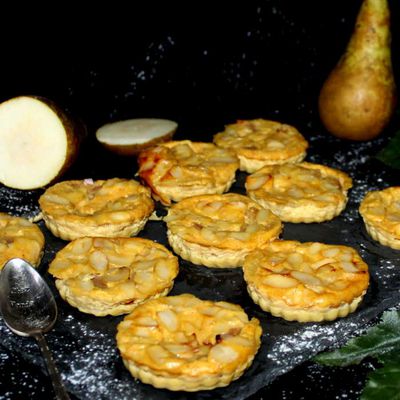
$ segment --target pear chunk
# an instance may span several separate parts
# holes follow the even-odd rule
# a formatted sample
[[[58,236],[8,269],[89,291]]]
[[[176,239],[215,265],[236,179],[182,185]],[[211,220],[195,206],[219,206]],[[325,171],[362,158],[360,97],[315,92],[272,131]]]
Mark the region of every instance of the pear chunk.
[[[97,130],[96,135],[97,140],[106,148],[120,155],[136,155],[144,149],[159,143],[171,140],[177,128],[178,124],[172,120],[153,118],[138,118],[115,122],[104,125]]]
[[[0,182],[8,187],[27,190],[43,187],[57,180],[69,167],[75,159],[77,154],[81,135],[80,128],[53,102],[45,98],[33,96],[18,96],[10,99],[0,104]]]

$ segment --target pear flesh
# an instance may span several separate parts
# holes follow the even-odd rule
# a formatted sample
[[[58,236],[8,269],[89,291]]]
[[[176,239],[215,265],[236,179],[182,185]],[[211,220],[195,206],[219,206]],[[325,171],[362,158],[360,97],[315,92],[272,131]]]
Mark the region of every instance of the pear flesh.
[[[389,122],[394,111],[396,100],[396,88],[393,75],[390,46],[391,41],[390,26],[390,13],[387,0],[364,0],[359,11],[354,31],[345,52],[332,72],[324,83],[319,95],[319,113],[322,123],[329,132],[338,137],[353,140],[369,140],[379,135]]]
[[[81,135],[78,125],[59,107],[53,102],[42,97],[30,96],[20,96],[8,100],[0,104],[0,183],[12,188],[26,190],[44,187],[58,179],[69,167],[75,159],[78,151]]]

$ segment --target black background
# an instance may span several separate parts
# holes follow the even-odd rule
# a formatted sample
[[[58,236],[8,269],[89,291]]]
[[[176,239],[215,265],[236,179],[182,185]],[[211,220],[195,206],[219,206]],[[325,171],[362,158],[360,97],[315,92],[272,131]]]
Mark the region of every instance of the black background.
[[[226,124],[236,120],[262,117],[295,125],[306,136],[326,134],[318,118],[317,99],[322,83],[341,55],[350,37],[361,1],[345,0],[256,0],[244,2],[170,2],[141,4],[116,2],[101,6],[93,4],[91,9],[69,8],[64,4],[50,10],[24,10],[23,16],[18,12],[3,14],[0,74],[0,101],[22,94],[33,94],[48,97],[88,124],[89,142],[94,142],[94,131],[104,123],[128,118],[157,117],[175,120],[179,125],[177,137],[207,141]],[[336,396],[356,397],[372,364],[368,361],[361,366],[342,370],[319,367],[309,362],[281,378],[252,398],[309,398],[317,396],[332,398]],[[390,4],[392,15],[392,51],[395,79],[399,83],[400,19],[400,3],[392,0]],[[37,393],[49,393],[51,389],[40,371],[32,371],[20,360],[14,360],[23,375],[30,375]],[[0,397],[4,389],[18,390],[18,382],[8,382],[7,370],[0,372]],[[397,112],[385,135],[390,136],[397,127]]]

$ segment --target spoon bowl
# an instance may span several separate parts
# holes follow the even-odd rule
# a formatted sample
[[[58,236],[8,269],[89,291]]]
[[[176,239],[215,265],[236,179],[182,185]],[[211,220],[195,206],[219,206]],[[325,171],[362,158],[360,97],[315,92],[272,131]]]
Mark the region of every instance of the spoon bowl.
[[[69,397],[54,362],[46,341],[43,334],[51,329],[56,321],[58,312],[56,303],[53,295],[50,289],[39,273],[25,260],[19,258],[15,258],[8,261],[5,265],[0,274],[0,310],[4,321],[11,331],[21,336],[29,336],[34,337],[37,341],[44,357],[53,385],[54,390],[57,398],[67,400]]]

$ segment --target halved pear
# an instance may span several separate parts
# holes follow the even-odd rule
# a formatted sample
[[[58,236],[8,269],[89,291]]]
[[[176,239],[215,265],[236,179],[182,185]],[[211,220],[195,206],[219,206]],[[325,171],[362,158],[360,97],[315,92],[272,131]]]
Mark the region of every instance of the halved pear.
[[[167,119],[149,118],[138,118],[134,119],[124,120],[104,125],[97,130],[96,135],[97,140],[106,148],[120,155],[136,155],[141,151],[153,145],[171,140],[178,126],[176,122]]]
[[[8,100],[0,104],[0,182],[9,187],[17,189],[34,189],[46,186],[59,178],[69,167],[75,159],[78,151],[81,135],[80,127],[59,107],[51,100],[35,96],[19,96]]]

